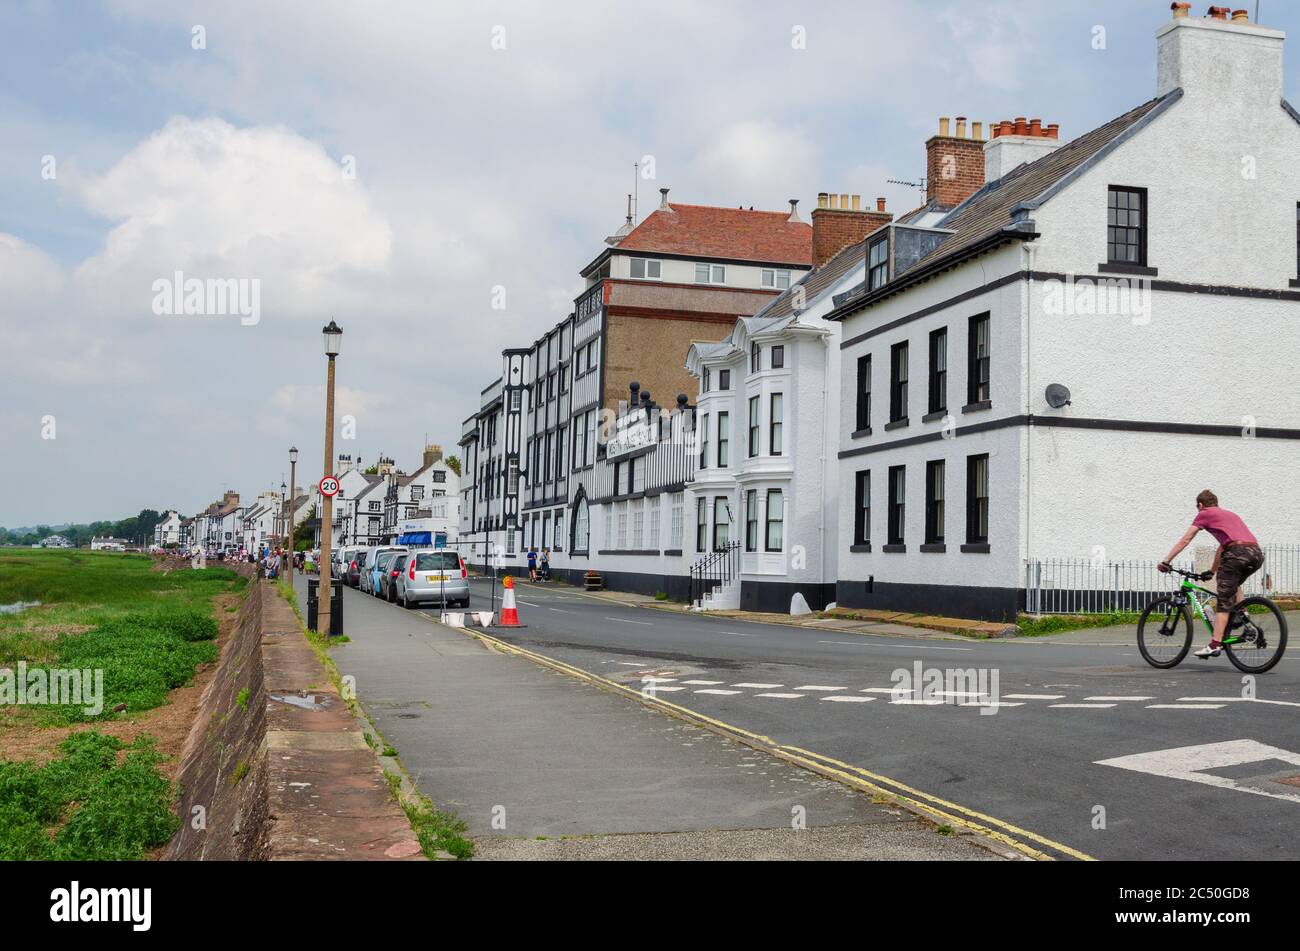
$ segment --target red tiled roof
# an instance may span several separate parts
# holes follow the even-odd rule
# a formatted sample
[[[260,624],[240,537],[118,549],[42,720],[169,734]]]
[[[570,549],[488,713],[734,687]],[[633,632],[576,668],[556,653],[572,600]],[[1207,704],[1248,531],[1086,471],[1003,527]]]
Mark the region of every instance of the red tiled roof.
[[[631,250],[761,262],[812,265],[812,227],[804,222],[789,222],[789,211],[759,211],[673,203],[670,210],[657,209],[630,232],[617,246],[618,251]]]

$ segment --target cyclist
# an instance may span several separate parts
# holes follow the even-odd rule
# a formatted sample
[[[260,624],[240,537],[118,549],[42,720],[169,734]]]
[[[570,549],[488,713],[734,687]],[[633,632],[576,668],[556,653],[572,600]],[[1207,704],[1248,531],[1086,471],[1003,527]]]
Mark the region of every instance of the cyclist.
[[[1264,555],[1256,539],[1239,516],[1219,507],[1216,495],[1207,488],[1196,496],[1197,514],[1191,525],[1158,567],[1161,572],[1169,572],[1172,562],[1184,549],[1201,529],[1208,531],[1219,543],[1211,569],[1203,578],[1217,574],[1215,623],[1211,639],[1207,646],[1195,652],[1194,656],[1204,659],[1220,656],[1223,638],[1228,631],[1239,627],[1244,619],[1232,617],[1232,608],[1242,599],[1241,584],[1264,564]]]

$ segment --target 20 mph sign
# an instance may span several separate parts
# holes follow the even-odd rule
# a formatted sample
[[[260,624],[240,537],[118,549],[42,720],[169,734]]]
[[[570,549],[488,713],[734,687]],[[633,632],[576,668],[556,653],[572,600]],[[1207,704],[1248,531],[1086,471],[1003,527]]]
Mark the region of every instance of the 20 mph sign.
[[[325,476],[319,483],[319,488],[322,495],[328,497],[334,497],[340,490],[340,486],[338,480],[331,476]]]

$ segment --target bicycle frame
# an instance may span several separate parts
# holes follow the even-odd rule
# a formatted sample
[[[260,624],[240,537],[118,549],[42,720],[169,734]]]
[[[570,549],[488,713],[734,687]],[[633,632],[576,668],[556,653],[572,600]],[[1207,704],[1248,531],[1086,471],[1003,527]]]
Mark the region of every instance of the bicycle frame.
[[[1184,578],[1180,584],[1179,589],[1183,594],[1182,598],[1176,596],[1175,600],[1194,605],[1195,614],[1201,619],[1209,632],[1213,634],[1214,623],[1210,613],[1206,608],[1211,598],[1217,597],[1216,593],[1192,583],[1189,579]],[[1241,640],[1240,635],[1225,635],[1222,644],[1236,643]]]

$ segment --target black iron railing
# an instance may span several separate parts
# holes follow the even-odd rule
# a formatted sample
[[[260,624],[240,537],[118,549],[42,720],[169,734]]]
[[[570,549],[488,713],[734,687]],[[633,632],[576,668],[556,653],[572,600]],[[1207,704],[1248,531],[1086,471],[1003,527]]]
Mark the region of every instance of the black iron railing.
[[[740,567],[740,542],[736,541],[727,543],[704,556],[689,568],[690,600],[692,604],[702,600],[704,596],[719,587],[724,586],[739,575]]]

